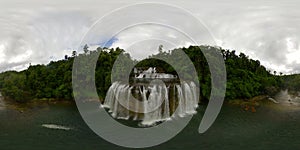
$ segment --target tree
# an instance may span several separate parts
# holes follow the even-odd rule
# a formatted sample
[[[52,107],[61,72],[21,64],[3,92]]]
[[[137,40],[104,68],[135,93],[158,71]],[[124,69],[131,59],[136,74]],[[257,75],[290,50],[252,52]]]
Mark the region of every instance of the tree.
[[[77,52],[76,51],[72,51],[72,57],[76,57],[77,56]]]
[[[215,56],[210,54],[217,52],[221,54],[225,62],[227,73],[227,84],[226,99],[244,99],[263,94],[271,94],[276,93],[281,86],[288,87],[293,87],[294,90],[300,89],[300,76],[278,76],[274,75],[263,66],[256,60],[249,59],[245,54],[236,55],[235,51],[231,51],[209,46],[191,46],[187,48],[175,49],[167,53],[163,53],[163,46],[160,44],[159,49],[160,53],[152,56],[145,60],[140,62],[135,66],[148,67],[159,67],[163,68],[163,72],[175,74],[179,71],[184,72],[190,72],[190,68],[186,66],[186,61],[181,56],[181,51],[187,54],[194,65],[198,75],[197,77],[192,77],[188,74],[181,79],[188,80],[199,79],[200,93],[201,100],[209,100],[211,89],[211,78],[210,69],[206,60],[205,56],[209,56],[213,60]],[[11,71],[0,73],[0,90],[3,95],[21,102],[32,99],[51,98],[73,100],[72,85],[72,69],[74,58],[48,63],[48,65],[30,65],[28,69],[20,72]],[[111,73],[115,61],[119,56],[124,57],[123,61],[115,68],[118,73],[128,69],[122,64],[132,64],[136,62],[123,50],[119,48],[102,50],[98,47],[96,51],[91,51],[77,56],[76,50],[72,52],[72,57],[80,57],[82,69],[77,70],[80,78],[84,82],[89,82],[91,78],[83,76],[91,69],[86,67],[91,60],[98,59],[95,71],[95,77],[97,90],[98,94],[101,98],[105,98],[106,93],[111,84]],[[175,69],[170,65],[156,58],[162,57],[172,57],[180,66]],[[117,79],[125,79],[126,77],[118,75]],[[84,49],[89,50],[86,44]],[[284,85],[282,80],[285,80]]]
[[[103,49],[100,47],[98,47],[97,50],[99,52],[101,52]]]
[[[163,51],[163,45],[159,45],[158,51],[160,52],[158,53],[162,53]]]
[[[85,54],[87,54],[89,52],[88,48],[89,48],[87,44],[85,44],[83,48]]]

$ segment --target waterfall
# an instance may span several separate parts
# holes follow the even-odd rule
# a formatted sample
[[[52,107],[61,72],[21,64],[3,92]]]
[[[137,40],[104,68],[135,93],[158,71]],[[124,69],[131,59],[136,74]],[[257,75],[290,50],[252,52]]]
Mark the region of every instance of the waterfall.
[[[165,90],[164,99],[164,103],[163,118],[165,120],[170,120],[171,119],[170,116],[170,107],[168,94],[169,92],[168,93],[169,89],[165,86],[164,87],[164,92]]]
[[[197,85],[193,82],[186,82],[171,84],[167,86],[164,84],[158,84],[150,85],[144,84],[132,85],[124,84],[120,82],[114,82],[110,87],[108,91],[104,102],[102,107],[107,108],[112,117],[119,119],[123,119],[127,120],[131,118],[134,120],[139,120],[142,126],[149,126],[154,125],[158,122],[169,120],[176,117],[176,116],[183,117],[187,115],[192,115],[196,113],[196,109],[198,106],[199,97],[197,91]]]
[[[152,111],[154,108],[154,111],[146,113],[144,113],[144,117],[141,123],[142,125],[146,126],[155,124],[155,123],[160,121],[169,120],[170,118],[169,100],[168,95],[168,90],[166,86],[165,85],[161,86],[155,85],[154,86],[151,90],[149,97],[145,106],[145,110],[147,110],[149,107]],[[157,108],[156,107],[162,102],[162,106],[161,106]],[[152,101],[154,103],[149,103]]]
[[[178,94],[177,96],[178,100],[178,106],[177,110],[178,108],[177,113],[177,115],[181,117],[184,117],[185,112],[184,108],[185,108],[184,106],[185,104],[183,95],[182,90],[182,86],[178,85],[176,85],[176,87]]]
[[[288,93],[290,92],[286,89],[287,90],[283,90],[278,93],[275,97],[275,100],[277,103],[286,104],[298,105],[299,107],[300,103],[300,98],[298,93],[294,94],[296,93],[292,94],[294,93]]]

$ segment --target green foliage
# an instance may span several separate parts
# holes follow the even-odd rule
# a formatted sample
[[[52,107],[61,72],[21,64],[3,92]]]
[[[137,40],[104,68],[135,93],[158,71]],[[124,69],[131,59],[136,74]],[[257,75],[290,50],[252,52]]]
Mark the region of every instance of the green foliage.
[[[2,94],[19,102],[25,102],[31,99],[38,99],[49,98],[73,100],[72,85],[72,69],[74,58],[80,58],[83,68],[81,68],[79,74],[88,72],[91,69],[84,67],[94,59],[98,59],[95,72],[95,80],[98,94],[100,98],[104,99],[107,91],[111,83],[111,72],[114,67],[117,75],[124,71],[123,64],[130,64],[129,66],[137,63],[137,67],[148,67],[153,66],[163,68],[165,72],[175,74],[179,72],[188,72],[191,70],[185,60],[179,53],[182,51],[187,54],[197,71],[199,77],[193,77],[188,74],[183,77],[184,80],[192,80],[196,78],[200,84],[200,95],[202,100],[208,100],[210,95],[211,87],[211,76],[210,69],[207,62],[205,56],[212,60],[216,59],[212,52],[220,54],[224,58],[227,74],[227,84],[226,99],[245,99],[264,94],[274,94],[283,86],[293,87],[300,90],[300,76],[283,76],[287,82],[283,85],[282,76],[273,75],[262,66],[259,61],[250,59],[243,53],[237,55],[235,51],[225,50],[217,47],[203,46],[191,46],[188,48],[175,49],[168,52],[162,51],[162,46],[159,47],[159,53],[151,56],[147,59],[138,63],[132,60],[129,54],[125,53],[124,50],[118,48],[114,49],[100,48],[90,52],[87,45],[84,46],[85,54],[77,54],[75,50],[68,59],[52,62],[47,65],[42,65],[30,66],[27,70],[19,72],[13,71],[4,72],[0,74],[0,89]],[[156,59],[161,57],[170,58],[175,58],[172,63],[180,64],[176,68],[158,59]],[[113,66],[118,57],[123,57],[122,61],[119,66]],[[91,81],[91,77],[87,77],[78,79],[84,81]],[[119,76],[113,77],[118,80],[127,77]]]
[[[0,75],[1,83],[1,91],[4,97],[13,97],[15,101],[19,102],[23,102],[27,101],[29,97],[29,93],[25,83],[26,79],[26,77],[24,73],[20,73],[12,71],[10,72],[6,72]]]

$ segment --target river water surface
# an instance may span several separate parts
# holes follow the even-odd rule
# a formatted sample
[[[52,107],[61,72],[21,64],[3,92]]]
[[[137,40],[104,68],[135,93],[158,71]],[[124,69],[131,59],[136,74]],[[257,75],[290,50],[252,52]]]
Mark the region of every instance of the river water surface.
[[[274,104],[269,104],[258,108],[256,113],[247,112],[236,106],[225,104],[221,112],[213,126],[205,134],[198,134],[197,130],[202,116],[205,110],[205,106],[200,107],[197,114],[193,118],[189,125],[179,134],[174,138],[166,143],[147,149],[184,149],[227,150],[242,150],[270,149],[274,150],[293,149],[300,149],[300,109],[294,109],[282,108]],[[48,104],[47,103],[22,106],[4,106],[5,104],[2,100],[0,103],[0,149],[7,150],[63,150],[98,150],[125,149],[121,147],[113,145],[99,137],[90,130],[84,122],[78,112],[75,104],[70,103]]]

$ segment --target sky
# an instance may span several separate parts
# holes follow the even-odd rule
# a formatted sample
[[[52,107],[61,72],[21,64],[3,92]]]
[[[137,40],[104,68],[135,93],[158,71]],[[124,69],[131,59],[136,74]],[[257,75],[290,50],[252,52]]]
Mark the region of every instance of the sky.
[[[187,11],[201,22],[214,39],[216,46],[243,52],[251,58],[260,60],[262,64],[272,71],[282,72],[286,74],[296,73],[300,73],[300,46],[299,42],[300,36],[300,8],[300,1],[294,0],[205,0],[178,0],[162,1],[124,0],[120,1],[112,0],[39,0],[0,0],[0,71],[26,69],[29,64],[46,64],[51,61],[63,59],[65,55],[71,55],[73,50],[78,50],[83,39],[86,39],[86,34],[92,35],[91,48],[104,45],[107,40],[106,46],[119,47],[127,49],[130,54],[137,58],[144,58],[148,52],[156,48],[153,45],[163,44],[165,49],[168,49],[192,44],[187,37],[178,31],[165,26],[151,25],[138,25],[134,26],[114,35],[108,34],[115,26],[119,28],[133,22],[139,19],[126,20],[126,15],[132,15],[129,13],[112,13],[115,9],[136,3],[149,2],[158,2],[173,5]],[[153,10],[153,17],[174,20],[169,22],[170,24],[178,22],[185,22],[186,16],[177,12],[172,13],[176,17],[169,17],[168,14]],[[106,14],[105,22],[97,28],[92,29],[97,21]],[[189,27],[187,32],[191,34],[198,29],[195,25],[185,24],[184,27]],[[134,15],[141,16],[148,14],[141,7],[139,13]],[[192,37],[198,38],[196,31]],[[132,51],[134,50],[143,48],[143,51]],[[110,21],[113,18],[116,22]],[[100,33],[95,30],[102,30]],[[146,43],[143,39],[147,39]]]

